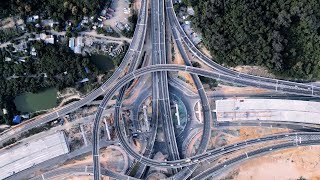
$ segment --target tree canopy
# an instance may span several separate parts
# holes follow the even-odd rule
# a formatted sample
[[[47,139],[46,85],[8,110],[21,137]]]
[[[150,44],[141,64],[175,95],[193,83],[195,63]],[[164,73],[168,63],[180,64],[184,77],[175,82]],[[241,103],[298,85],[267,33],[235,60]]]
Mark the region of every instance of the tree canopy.
[[[0,3],[0,18],[6,17],[10,15],[20,15],[24,16],[37,15],[35,14],[42,15],[45,17],[51,17],[57,20],[64,20],[62,21],[69,20],[71,16],[73,19],[78,20],[85,15],[96,15],[106,2],[110,4],[111,0],[103,1],[105,0],[6,0]]]
[[[196,29],[202,33],[204,45],[208,48],[217,62],[230,66],[243,65],[261,65],[266,67],[272,72],[279,76],[298,79],[311,79],[320,77],[320,2],[316,0],[254,0],[250,1],[244,0],[190,0],[186,3],[193,5],[196,13],[192,18],[192,22]]]
[[[6,61],[6,57],[10,57],[10,51],[3,49],[0,50],[0,90],[1,94],[0,99],[0,108],[6,108],[9,113],[6,118],[6,120],[11,120],[12,116],[17,113],[16,108],[13,102],[14,99],[18,94],[26,92],[37,92],[47,88],[56,87],[60,89],[81,84],[77,83],[84,78],[89,78],[89,80],[96,80],[97,75],[99,72],[96,66],[93,65],[89,60],[89,58],[77,55],[70,51],[68,47],[55,45],[45,44],[42,42],[34,42],[28,44],[29,48],[34,47],[37,53],[37,57],[26,57],[25,62],[18,63],[14,60]],[[87,68],[90,72],[85,72]]]

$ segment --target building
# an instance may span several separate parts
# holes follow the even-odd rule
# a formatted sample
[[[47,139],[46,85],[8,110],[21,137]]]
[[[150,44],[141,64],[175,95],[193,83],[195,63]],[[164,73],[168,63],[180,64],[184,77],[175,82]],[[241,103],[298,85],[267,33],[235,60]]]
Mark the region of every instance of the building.
[[[73,52],[74,50],[74,53],[80,54],[83,46],[84,46],[83,39],[80,35],[79,37],[75,38],[73,38],[73,37],[69,39],[69,47]]]
[[[184,25],[183,23],[183,26],[182,26],[184,30],[188,36],[190,39],[191,37],[192,42],[196,45],[200,43],[202,41],[202,37],[195,32],[194,32],[192,28],[191,29],[190,21],[186,21]]]
[[[30,53],[32,56],[37,56],[37,53],[34,47],[32,47]]]
[[[190,15],[194,16],[195,12],[193,8],[190,6],[188,7],[187,8],[187,13]]]
[[[35,16],[28,17],[27,20],[28,23],[35,22],[39,19],[39,16],[37,15],[33,15]]]
[[[17,124],[21,123],[21,116],[20,115],[16,115],[16,117],[15,115],[12,122],[15,124]]]
[[[117,21],[116,26],[120,31],[123,31],[125,29],[124,25],[120,22],[118,22]]]
[[[320,124],[319,116],[320,116],[320,102],[302,101],[294,100],[272,99],[227,99],[225,100],[216,100],[216,112],[218,121],[275,121],[298,122],[311,123],[316,124]]]
[[[47,136],[40,139],[32,140],[28,142],[25,142],[1,151],[0,156],[0,179],[5,179],[13,174],[21,171],[48,160],[53,158],[70,152],[66,141],[65,134],[61,131]]]
[[[47,35],[43,33],[40,34],[40,39],[44,41],[45,43],[54,44],[54,39],[53,35]]]
[[[85,78],[81,80],[80,83],[84,83],[89,81],[89,79],[87,78]]]
[[[71,50],[75,50],[74,49],[75,44],[74,46],[75,43],[75,38],[71,37],[73,38],[69,38],[69,47]]]
[[[8,114],[8,112],[6,108],[3,108],[2,110],[4,115]]]

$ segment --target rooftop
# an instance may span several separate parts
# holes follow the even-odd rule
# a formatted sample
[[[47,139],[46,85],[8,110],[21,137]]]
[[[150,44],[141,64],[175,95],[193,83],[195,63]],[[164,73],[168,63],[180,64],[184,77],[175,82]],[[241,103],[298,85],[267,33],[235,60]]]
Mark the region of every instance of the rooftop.
[[[47,136],[41,139],[33,140],[27,143],[17,145],[11,148],[6,150],[2,150],[0,153],[0,179],[3,179],[15,173],[23,170],[50,159],[69,152],[69,150],[66,142],[64,133],[62,131],[57,133]]]
[[[320,112],[320,102],[303,101],[295,100],[271,99],[229,99],[225,100],[217,100],[216,103],[217,121],[230,121],[253,120],[261,120],[278,121],[299,122],[312,123],[316,124],[320,124],[319,118]]]

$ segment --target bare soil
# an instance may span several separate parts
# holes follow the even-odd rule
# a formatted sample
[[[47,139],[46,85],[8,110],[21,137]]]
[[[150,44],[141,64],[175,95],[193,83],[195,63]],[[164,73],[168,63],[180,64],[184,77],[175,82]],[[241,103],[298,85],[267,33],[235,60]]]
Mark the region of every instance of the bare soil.
[[[320,146],[313,146],[309,147],[302,147],[285,150],[277,152],[257,158],[248,161],[240,165],[236,166],[236,169],[231,172],[221,175],[219,179],[228,177],[233,176],[233,179],[242,180],[256,180],[254,179],[265,180],[277,179],[286,180],[295,180],[300,178],[301,176],[309,180],[316,180],[320,179]]]

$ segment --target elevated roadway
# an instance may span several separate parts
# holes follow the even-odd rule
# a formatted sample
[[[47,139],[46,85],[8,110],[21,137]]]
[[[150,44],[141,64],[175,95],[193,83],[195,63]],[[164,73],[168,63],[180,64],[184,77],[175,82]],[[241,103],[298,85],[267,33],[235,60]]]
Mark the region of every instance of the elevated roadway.
[[[148,11],[147,4],[147,0],[142,0],[140,9],[139,16],[134,34],[133,39],[130,45],[129,49],[124,58],[120,66],[125,62],[123,61],[129,61],[126,59],[129,59],[131,63],[131,66],[129,67],[129,71],[133,71],[136,66],[138,63],[137,62],[141,54],[141,51],[143,47],[146,31],[148,14],[147,9]],[[94,179],[100,179],[100,169],[99,156],[97,156],[93,155],[93,157],[97,160],[95,161],[94,162]],[[128,64],[129,63],[125,63],[122,68],[117,68],[116,72],[123,73],[125,69],[124,69]],[[122,89],[119,95],[120,95],[120,99],[119,99],[118,103],[121,103],[122,97],[124,93],[125,89],[126,88]],[[120,76],[115,73],[111,76],[116,79]],[[94,129],[98,129],[99,131],[99,127],[100,123],[94,125]],[[102,87],[98,89],[105,90],[102,92],[106,92],[107,88],[103,89]],[[98,145],[99,141],[99,140],[97,140],[95,145],[100,146]],[[108,84],[108,87],[113,86],[110,84]],[[102,113],[98,115],[101,117]],[[109,78],[107,82],[110,80]],[[106,84],[108,83],[103,83]]]
[[[208,144],[211,136],[211,122],[212,118],[210,106],[209,101],[203,86],[198,76],[194,74],[191,74],[192,78],[194,82],[199,95],[202,108],[203,112],[203,123],[204,121],[203,128],[203,133],[197,153],[198,154],[204,153],[207,149]],[[191,62],[186,53],[182,43],[178,38],[178,33],[171,27],[173,26],[172,21],[169,20],[173,38],[174,38],[185,65],[190,66],[192,66]],[[197,167],[197,163],[186,168],[180,173],[175,175],[176,180],[177,179],[187,179]],[[168,19],[172,18],[169,16],[167,16]]]
[[[277,151],[295,147],[300,146],[307,146],[318,145],[320,144],[319,137],[319,136],[316,138],[310,138],[304,139],[300,141],[283,143],[271,146],[260,148],[256,150],[248,152],[245,153],[241,155],[226,161],[216,166],[214,166],[206,170],[192,178],[190,179],[195,180],[201,180],[206,179],[210,177],[213,178],[230,168],[247,160],[260,156],[271,153]]]
[[[158,76],[158,82],[153,82],[158,84],[159,98],[160,106],[161,118],[163,126],[163,129],[166,141],[167,149],[169,156],[169,160],[175,160],[180,159],[178,147],[176,142],[176,138],[174,128],[171,111],[168,84],[168,73],[165,71],[157,72]],[[156,64],[167,64],[166,54],[165,35],[165,23],[164,4],[164,0],[160,0],[158,1],[152,1],[153,7],[151,11],[155,18],[151,25],[155,30],[153,42],[153,51],[155,51],[155,56],[154,56]]]
[[[41,180],[50,179],[54,178],[59,177],[62,179],[68,176],[73,175],[87,175],[91,176],[93,174],[94,170],[95,169],[91,166],[76,166],[72,167],[55,169],[46,173],[42,174],[31,179],[32,180]],[[112,171],[104,168],[101,169],[101,174],[104,176],[106,176],[121,180],[123,179],[128,180],[137,180],[139,179],[135,178],[118,173]]]
[[[231,161],[225,162],[219,165],[219,167],[214,166],[214,167],[210,169],[199,175],[204,176],[205,174],[209,176],[215,173],[216,174],[221,170],[226,170],[226,168],[229,168],[236,163],[238,163],[253,157],[260,156],[274,151],[280,149],[277,147],[285,148],[289,148],[298,146],[319,144],[320,133],[285,133],[271,136],[263,137],[259,139],[254,139],[248,140],[225,146],[206,152],[206,154],[212,153],[208,159],[217,158],[225,154],[236,151],[243,148],[248,147],[254,144],[265,142],[272,142],[276,140],[287,139],[288,141],[269,147],[260,148],[255,154],[255,156],[252,156],[252,153],[247,153],[249,157],[241,158],[237,158],[236,161]],[[37,180],[48,179],[61,176],[75,175],[92,175],[94,169],[90,166],[79,166],[75,167],[65,168],[56,169],[40,175],[31,180]],[[111,171],[106,169],[101,169],[101,175],[106,176],[112,177],[118,179],[136,179],[129,176],[124,175],[117,173]],[[302,137],[301,142],[295,140],[300,138],[298,137]],[[214,171],[210,170],[214,168]],[[167,178],[172,179],[173,177]],[[243,157],[243,155],[240,156]]]
[[[95,143],[98,139],[99,135],[98,127],[96,124],[99,124],[101,114],[105,107],[108,101],[110,100],[114,93],[127,83],[133,79],[145,74],[153,72],[168,70],[171,71],[183,70],[187,72],[212,78],[218,78],[224,81],[230,81],[240,83],[247,83],[246,81],[242,79],[230,78],[228,75],[220,74],[216,72],[209,71],[193,67],[184,66],[178,65],[171,65],[165,64],[167,65],[155,65],[143,68],[129,74],[125,76],[117,82],[117,84],[110,89],[107,93],[101,104],[96,116],[95,121],[95,127],[93,136],[94,136],[94,150],[93,152],[94,156],[94,161],[98,160],[95,157],[99,155],[97,143]],[[187,166],[192,164],[196,164],[197,162],[191,160],[191,162],[186,162],[186,159],[178,161],[174,161],[160,162],[155,161],[142,156],[134,151],[127,143],[124,143],[126,139],[121,139],[122,135],[118,138],[120,138],[122,145],[127,152],[140,162],[144,163],[150,166],[173,167],[180,167]],[[119,130],[120,127],[116,125]],[[201,159],[197,157],[199,161]],[[253,83],[255,82],[248,82]],[[117,115],[118,113],[114,114]]]

